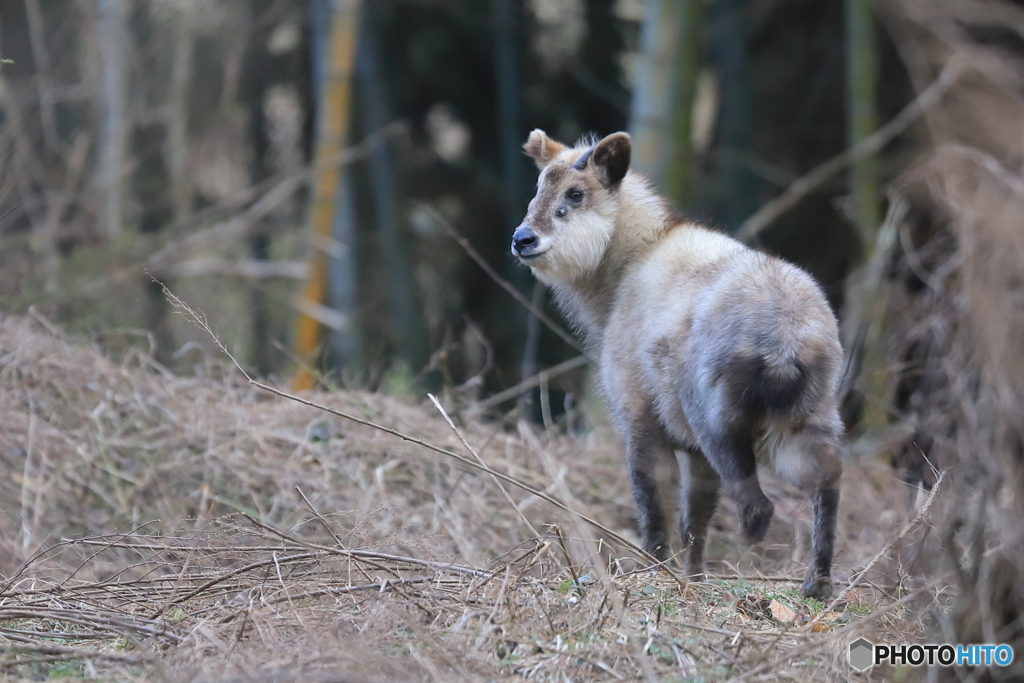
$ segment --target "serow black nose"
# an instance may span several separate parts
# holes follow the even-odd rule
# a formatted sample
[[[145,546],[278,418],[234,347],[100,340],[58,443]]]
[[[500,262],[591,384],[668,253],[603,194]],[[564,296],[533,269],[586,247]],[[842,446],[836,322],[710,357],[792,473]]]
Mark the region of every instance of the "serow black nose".
[[[512,238],[514,248],[518,252],[528,252],[537,246],[538,238],[536,234],[529,228],[524,226],[520,226],[514,232]]]

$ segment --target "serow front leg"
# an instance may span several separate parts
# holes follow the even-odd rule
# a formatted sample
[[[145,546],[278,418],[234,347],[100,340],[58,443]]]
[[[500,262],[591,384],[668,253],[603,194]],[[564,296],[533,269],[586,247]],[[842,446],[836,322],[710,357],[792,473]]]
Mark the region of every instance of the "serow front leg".
[[[638,521],[641,538],[641,547],[661,563],[668,558],[669,542],[666,520],[659,496],[655,473],[656,469],[654,459],[650,453],[631,453],[629,459],[629,475],[634,497],[638,511]]]
[[[680,529],[683,545],[687,552],[685,561],[686,575],[694,580],[701,581],[705,580],[705,568],[704,553],[708,528],[717,506],[719,498],[720,478],[701,453],[687,453],[680,459],[681,481],[680,499],[681,503]]]

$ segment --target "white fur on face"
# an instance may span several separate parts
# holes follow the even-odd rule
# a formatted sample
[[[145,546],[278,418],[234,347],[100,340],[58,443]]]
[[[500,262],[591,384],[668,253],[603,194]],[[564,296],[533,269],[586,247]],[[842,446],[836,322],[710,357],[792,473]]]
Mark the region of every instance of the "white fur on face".
[[[569,209],[565,218],[532,215],[542,207],[551,212],[560,202],[560,196],[565,188],[545,188],[543,172],[537,198],[547,191],[557,193],[553,202],[533,201],[527,218],[537,227],[543,224],[544,228],[534,230],[539,237],[537,252],[544,253],[533,261],[527,261],[537,278],[547,284],[570,284],[590,274],[598,268],[603,258],[615,228],[616,201],[603,190],[598,190],[585,200],[585,205]]]
[[[591,273],[600,265],[614,229],[614,221],[595,212],[578,209],[563,219],[553,220],[554,234],[542,236],[539,245],[546,253],[538,259],[537,264],[530,264],[536,276],[544,282],[568,284],[574,282]]]

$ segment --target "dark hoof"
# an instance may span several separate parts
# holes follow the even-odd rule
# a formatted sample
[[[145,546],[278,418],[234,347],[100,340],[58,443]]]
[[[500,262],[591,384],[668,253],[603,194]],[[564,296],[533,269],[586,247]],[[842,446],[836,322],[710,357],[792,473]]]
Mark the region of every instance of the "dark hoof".
[[[774,514],[774,505],[763,495],[760,501],[746,505],[742,508],[741,517],[743,540],[748,544],[754,544],[763,540],[768,530]]]
[[[654,539],[643,542],[643,549],[652,556],[659,562],[665,562],[668,557],[668,544],[667,539]]]
[[[687,555],[684,567],[685,569],[685,577],[696,582],[703,582],[706,580],[705,567],[702,556],[695,557],[692,548]]]
[[[805,598],[813,598],[821,601],[825,601],[831,598],[833,594],[832,582],[830,577],[823,576],[819,576],[808,580],[804,584],[802,588],[802,596]]]
[[[685,570],[685,574],[684,578],[694,582],[701,583],[706,582],[708,578],[703,569],[697,569],[689,567]]]

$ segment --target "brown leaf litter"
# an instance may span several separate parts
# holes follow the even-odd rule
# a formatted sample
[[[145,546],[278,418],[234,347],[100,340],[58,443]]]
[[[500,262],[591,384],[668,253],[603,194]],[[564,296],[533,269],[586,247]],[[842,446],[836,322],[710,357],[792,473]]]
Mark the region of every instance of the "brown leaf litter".
[[[783,485],[765,483],[778,513],[766,543],[750,550],[734,542],[735,515],[728,503],[718,515],[709,546],[714,578],[701,584],[647,568],[630,550],[563,509],[490,476],[427,448],[262,391],[221,362],[208,361],[194,377],[172,376],[141,349],[114,360],[97,347],[25,318],[0,316],[0,501],[6,514],[1,516],[0,669],[11,677],[42,678],[64,675],[110,680],[534,680],[538,681],[836,679],[850,675],[844,648],[858,636],[906,639],[922,630],[922,607],[949,599],[944,585],[907,575],[898,544],[834,608],[797,597],[811,518],[806,500]],[[586,437],[520,430],[500,419],[471,417],[445,406],[463,437],[489,469],[541,492],[635,543],[631,501],[618,439],[600,421]],[[844,586],[910,519],[897,483],[853,463],[844,479],[836,590]],[[317,392],[304,397],[410,435],[469,458],[466,447],[429,402],[357,392]]]

